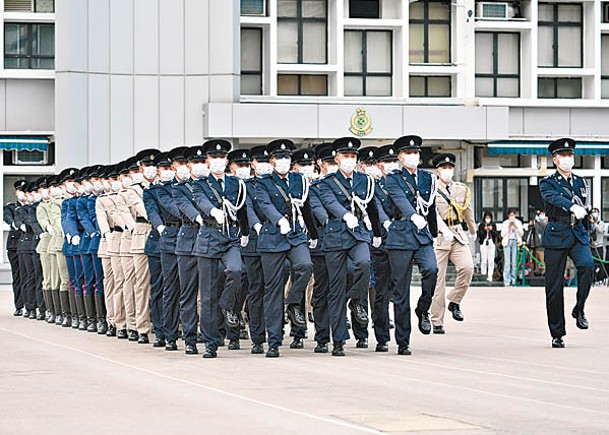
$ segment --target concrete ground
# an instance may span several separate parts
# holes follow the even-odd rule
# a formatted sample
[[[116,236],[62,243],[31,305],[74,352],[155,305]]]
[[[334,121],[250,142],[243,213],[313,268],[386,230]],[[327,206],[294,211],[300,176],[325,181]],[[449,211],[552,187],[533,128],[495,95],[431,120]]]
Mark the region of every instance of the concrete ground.
[[[373,352],[373,335],[368,350],[355,349],[353,340],[348,343],[346,358],[312,354],[314,343],[308,339],[303,350],[282,349],[282,358],[271,360],[249,353],[249,342],[242,342],[242,351],[220,350],[217,360],[204,360],[199,356],[184,356],[182,342],[178,353],[162,350],[12,316],[12,293],[0,290],[0,434],[109,434],[239,433],[262,434],[423,433],[427,434],[556,433],[596,434],[609,432],[609,288],[593,288],[586,311],[592,327],[587,331],[578,330],[569,316],[565,349],[551,349],[546,324],[543,288],[472,288],[462,306],[467,320],[461,324],[447,317],[445,336],[412,334],[412,357],[397,356],[394,344],[386,355]],[[574,289],[567,290],[567,315],[574,300]]]

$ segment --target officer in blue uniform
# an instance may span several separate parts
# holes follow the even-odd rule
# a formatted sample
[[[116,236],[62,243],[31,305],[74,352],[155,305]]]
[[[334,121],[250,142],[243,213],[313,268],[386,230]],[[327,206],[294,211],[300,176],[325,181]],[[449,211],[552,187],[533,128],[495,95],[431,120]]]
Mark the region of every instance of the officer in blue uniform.
[[[251,354],[264,354],[263,344],[266,340],[266,334],[263,303],[264,293],[264,283],[260,253],[257,248],[258,242],[258,235],[261,231],[262,225],[260,218],[261,214],[256,196],[256,185],[260,177],[271,174],[273,170],[269,160],[269,155],[265,146],[252,147],[250,153],[252,169],[255,175],[245,180],[247,194],[246,203],[248,220],[250,231],[247,245],[242,248],[242,258],[246,269],[248,286],[247,299],[250,337],[252,342]]]
[[[184,154],[174,157],[174,165],[177,162],[184,163],[177,167],[176,177],[178,181],[173,184],[172,191],[173,198],[179,210],[182,223],[177,238],[176,247],[177,261],[180,285],[180,317],[183,327],[183,335],[185,342],[185,355],[198,355],[197,342],[198,317],[197,311],[198,274],[197,269],[197,258],[193,254],[193,250],[198,231],[203,221],[199,211],[194,204],[193,191],[190,165],[204,161],[205,157],[201,146],[195,146],[187,149]]]
[[[564,348],[565,344],[562,337],[566,335],[564,311],[564,273],[567,257],[571,258],[577,269],[578,286],[576,304],[571,313],[576,320],[576,326],[581,329],[588,329],[589,323],[584,313],[585,303],[588,297],[593,280],[594,266],[590,245],[590,238],[588,227],[589,190],[585,179],[572,173],[574,161],[575,140],[568,138],[563,138],[550,143],[549,150],[557,169],[555,173],[541,180],[539,184],[540,191],[545,204],[545,210],[548,221],[542,240],[545,251],[546,275],[546,307],[553,348]]]
[[[203,143],[203,151],[206,156],[210,174],[206,179],[198,180],[193,183],[193,195],[196,206],[203,214],[203,224],[199,230],[193,252],[198,258],[199,287],[201,295],[201,331],[205,346],[204,358],[217,358],[217,349],[221,342],[220,326],[223,322],[221,312],[228,327],[239,328],[239,315],[234,310],[237,303],[237,297],[242,285],[242,271],[243,267],[240,251],[240,236],[246,237],[249,233],[246,208],[246,190],[244,182],[236,177],[225,174],[227,163],[226,157],[232,146],[228,141],[214,139]]]
[[[435,174],[416,169],[420,162],[420,148],[423,140],[417,136],[404,136],[394,141],[394,148],[403,167],[400,171],[394,171],[386,176],[386,189],[395,207],[393,221],[388,227],[385,245],[388,252],[394,287],[395,332],[399,355],[411,355],[410,344],[411,322],[410,299],[410,280],[413,259],[418,265],[422,278],[422,294],[418,301],[415,313],[419,319],[418,324],[419,330],[426,335],[431,332],[431,323],[429,317],[429,312],[436,283],[438,270],[432,241],[437,235],[436,210],[435,212],[436,182]]]
[[[268,336],[268,349],[265,357],[280,357],[279,348],[282,344],[282,332],[284,321],[284,298],[287,305],[287,312],[293,327],[305,328],[306,321],[301,305],[307,286],[312,274],[312,264],[307,242],[306,226],[311,240],[309,247],[315,247],[317,243],[317,233],[308,199],[308,181],[299,173],[291,172],[291,152],[294,148],[293,142],[287,139],[279,139],[271,142],[266,146],[274,173],[261,177],[256,183],[256,201],[259,207],[262,228],[258,237],[258,249],[260,253],[265,285],[264,304],[265,323]],[[286,280],[285,265],[289,261],[293,279],[287,297],[283,296]]]
[[[19,262],[18,247],[22,232],[18,223],[17,208],[21,207],[25,201],[25,194],[23,190],[27,183],[27,180],[19,180],[14,183],[15,195],[18,201],[7,204],[3,210],[3,215],[4,221],[10,228],[6,246],[8,259],[11,267],[13,295],[14,299],[15,310],[13,316],[19,316],[23,315],[24,299],[23,284],[25,277],[22,271],[23,267]]]
[[[144,251],[148,258],[148,263],[150,274],[151,289],[150,300],[150,318],[154,327],[155,337],[153,348],[164,348],[166,344],[166,339],[164,325],[163,300],[164,283],[160,249],[160,237],[159,228],[163,229],[164,223],[158,203],[157,191],[161,185],[158,176],[157,162],[166,158],[166,154],[156,150],[141,156],[142,171],[147,185],[143,190],[143,199],[148,219],[151,224],[151,230],[147,238]]]
[[[60,173],[59,177],[62,188],[65,192],[65,196],[61,206],[61,222],[64,238],[62,252],[66,260],[66,265],[68,272],[68,298],[70,309],[69,315],[64,315],[64,322],[62,326],[70,326],[73,328],[78,328],[78,314],[76,306],[75,290],[76,280],[73,259],[73,248],[66,233],[66,218],[70,207],[69,202],[76,191],[73,181],[74,176],[77,175],[78,169],[74,168],[67,168]]]
[[[370,176],[356,171],[358,150],[362,142],[355,138],[346,137],[333,141],[333,149],[336,154],[335,160],[339,169],[336,173],[325,177],[320,184],[320,200],[330,216],[326,225],[322,249],[325,253],[326,261],[333,271],[329,275],[329,290],[328,303],[333,342],[332,356],[345,356],[344,343],[349,337],[346,321],[347,298],[355,321],[364,326],[368,321],[366,302],[370,281],[370,242],[377,248],[381,243],[381,237],[379,217],[374,196],[374,180]],[[352,285],[347,290],[347,278],[349,261],[353,267]],[[372,241],[371,231],[375,237]]]

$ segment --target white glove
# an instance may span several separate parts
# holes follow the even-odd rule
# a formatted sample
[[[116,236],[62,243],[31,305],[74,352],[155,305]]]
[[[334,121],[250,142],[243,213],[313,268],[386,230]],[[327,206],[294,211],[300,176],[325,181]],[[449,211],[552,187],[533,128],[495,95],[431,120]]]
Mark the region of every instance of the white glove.
[[[54,230],[52,226],[50,225],[49,224],[46,228],[47,233],[51,235],[52,237],[54,234]]]
[[[445,229],[440,231],[445,241],[450,242],[451,242],[454,240],[454,236],[453,232],[449,229]]]
[[[72,237],[71,241],[72,245],[77,246],[78,246],[80,241],[80,236],[78,235],[76,235]]]
[[[372,244],[373,247],[376,248],[380,247],[382,243],[382,238],[380,237],[373,237]]]
[[[26,232],[27,230],[27,228],[25,224],[21,224],[20,227],[19,227],[22,232]]]
[[[424,229],[427,224],[427,222],[424,217],[416,213],[411,216],[411,220],[416,226],[418,230]]]
[[[219,225],[220,225],[224,224],[225,218],[225,212],[217,208],[213,208],[210,212],[210,214],[216,221]]]
[[[248,245],[249,241],[249,236],[243,235],[242,237],[241,235],[240,243],[241,247],[245,248]]]
[[[387,221],[383,222],[383,226],[387,232],[388,230],[389,232],[389,229],[391,225],[392,222],[389,220],[385,220]]]
[[[111,232],[109,231],[105,233],[104,232],[104,237],[109,243],[111,236]]]
[[[165,231],[166,227],[164,225],[160,225],[157,227],[157,231],[159,234],[160,235]]]
[[[317,247],[318,243],[318,239],[311,239],[309,242],[309,248],[311,249],[315,249]]]
[[[372,231],[372,225],[370,220],[368,216],[365,216],[363,220],[364,223],[368,231]]]
[[[289,222],[286,217],[282,217],[278,222],[278,225],[280,229],[280,233],[283,235],[287,234],[291,231],[291,227]]]
[[[356,228],[359,224],[357,217],[355,217],[352,213],[348,212],[343,216],[343,219],[346,223],[348,228],[352,229]]]
[[[12,224],[11,222],[11,227],[15,230],[19,229],[18,228],[14,222]]]
[[[587,216],[587,212],[585,208],[581,206],[574,204],[575,205],[571,206],[570,210],[574,215],[577,219],[582,219],[586,217]]]
[[[71,242],[71,236],[68,234],[65,235],[65,236],[68,243],[70,244]]]
[[[199,224],[201,227],[203,224],[203,220],[201,216],[199,215],[195,218],[195,222]]]
[[[257,223],[253,225],[254,232],[255,230],[258,236],[259,235],[262,228],[262,225],[259,223]]]

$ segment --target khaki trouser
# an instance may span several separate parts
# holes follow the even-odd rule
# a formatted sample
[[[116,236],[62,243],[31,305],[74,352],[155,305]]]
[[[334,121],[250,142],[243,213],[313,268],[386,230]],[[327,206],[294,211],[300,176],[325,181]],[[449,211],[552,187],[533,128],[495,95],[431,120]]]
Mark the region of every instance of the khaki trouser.
[[[113,231],[108,242],[107,253],[110,257],[111,266],[114,278],[115,290],[112,299],[112,304],[114,308],[114,319],[115,325],[118,330],[126,329],[126,321],[125,308],[123,294],[124,283],[125,279],[120,254],[120,241],[122,233]]]
[[[60,280],[58,264],[56,256],[58,254],[54,251],[47,253],[49,261],[48,267],[49,275],[49,281],[48,286],[49,284],[48,290],[60,290]]]
[[[437,249],[436,254],[438,269],[438,274],[436,286],[431,307],[431,319],[434,326],[438,326],[443,325],[444,314],[446,305],[445,297],[446,285],[446,273],[449,260],[456,266],[457,276],[453,290],[448,295],[448,300],[453,303],[460,304],[468,289],[473,276],[473,262],[469,245],[465,245],[454,239],[448,249]]]
[[[43,277],[42,282],[42,291],[51,290],[50,284],[51,278],[50,265],[51,259],[48,253],[46,251],[39,254],[41,264]]]
[[[111,262],[111,257],[105,255],[101,260],[104,276],[103,280],[104,290],[104,296],[106,304],[106,312],[107,322],[111,325],[116,326],[114,302],[116,287],[114,274]]]
[[[312,314],[313,310],[312,305],[312,297],[314,285],[314,276],[312,276],[307,286],[306,291],[306,302],[305,306],[307,314]]]
[[[56,263],[57,261],[57,266],[58,274],[60,282],[58,290],[68,292],[69,276],[67,267],[67,263],[65,257],[61,251],[57,251],[55,255]]]
[[[149,306],[150,294],[150,275],[148,265],[148,257],[144,254],[134,254],[132,258],[134,269],[134,289],[135,317],[136,329],[139,334],[146,334],[150,333],[150,310]]]

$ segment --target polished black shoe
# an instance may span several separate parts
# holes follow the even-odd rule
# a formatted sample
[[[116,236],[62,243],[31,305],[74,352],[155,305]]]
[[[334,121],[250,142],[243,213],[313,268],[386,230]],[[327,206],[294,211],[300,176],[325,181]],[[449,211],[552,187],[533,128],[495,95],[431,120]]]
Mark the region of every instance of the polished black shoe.
[[[104,319],[103,321],[99,321],[97,324],[97,334],[101,335],[105,335],[107,333],[108,329],[108,325],[106,321]]]
[[[328,353],[328,347],[327,343],[318,343],[315,348],[314,351],[314,353]]]
[[[362,338],[357,340],[356,347],[357,348],[363,349],[368,348],[368,340],[364,338]]]
[[[209,349],[205,349],[205,351],[202,357],[206,359],[215,358],[217,357],[217,351]]]
[[[188,355],[194,355],[198,354],[198,350],[196,346],[197,345],[186,345],[185,350],[185,354]]]
[[[46,319],[46,317],[44,313],[43,312],[39,312],[37,316],[36,314],[36,320],[41,321]]]
[[[333,347],[332,354],[332,356],[345,356],[344,345],[345,344],[341,342],[339,343],[335,343]]]
[[[29,318],[31,311],[32,310],[25,309],[24,314],[23,312],[23,317],[25,318]]]
[[[565,346],[565,344],[562,338],[563,337],[554,337],[552,340],[552,348],[564,348]]]
[[[368,315],[366,311],[364,306],[359,302],[351,298],[348,305],[351,311],[356,322],[357,322],[361,325],[366,326],[368,323]]]
[[[61,326],[63,323],[63,315],[59,314],[55,316],[55,324],[59,326]]]
[[[33,310],[31,310],[29,315],[29,319],[36,320],[37,318],[37,314],[35,309]],[[41,320],[43,318],[42,316]]]
[[[139,334],[134,330],[130,330],[128,340],[131,341],[137,341],[139,336]]]
[[[109,326],[106,332],[106,336],[109,337],[114,337],[117,335],[117,331],[115,326]]]
[[[137,339],[138,344],[149,344],[149,341],[148,334],[139,334],[139,336],[138,341]]]
[[[398,348],[397,354],[400,355],[412,355],[412,353],[408,345],[399,345]]]
[[[128,334],[126,329],[120,329],[122,330],[118,330],[116,334],[117,339],[126,339],[128,338]]]
[[[46,321],[50,324],[55,324],[56,320],[56,317],[54,313],[50,313],[47,317]]]
[[[87,321],[87,332],[97,333],[97,323],[95,320],[91,320],[91,319]]]
[[[82,331],[86,331],[87,329],[87,323],[85,318],[82,318],[78,320],[78,329]]]
[[[156,338],[153,344],[153,347],[156,348],[162,348],[166,346],[166,343],[165,339],[157,338]]]
[[[308,322],[313,323],[314,323],[314,318],[312,312],[310,312],[307,314],[308,320]]]
[[[227,325],[231,328],[237,328],[239,325],[239,317],[237,313],[231,310],[223,310],[223,314]]]
[[[174,341],[168,341],[165,347],[166,352],[167,351],[177,351],[178,349],[177,343]]]
[[[298,327],[304,328],[306,325],[306,321],[302,311],[298,304],[289,304],[286,310],[288,317],[292,323],[294,325]]]
[[[578,310],[574,309],[572,312],[572,317],[576,319],[576,326],[580,329],[584,329],[584,330],[589,328],[589,323],[583,311]]]
[[[429,318],[429,314],[426,312],[422,313],[416,307],[415,311],[415,315],[416,314],[419,320],[418,321],[418,327],[421,333],[427,335],[431,333],[431,328],[432,330],[431,323]]]
[[[18,316],[22,316],[23,314],[23,309],[16,309],[13,314],[13,316],[18,317]]]
[[[292,342],[290,345],[290,349],[303,349],[304,347],[304,343],[302,338],[296,337]]]
[[[196,338],[197,343],[204,343],[203,337],[202,336],[200,332],[198,332],[197,335],[197,340]]]
[[[73,315],[71,318],[71,327],[74,329],[78,329],[79,327],[79,320],[77,315]]]
[[[375,352],[388,352],[388,345],[385,343],[378,343],[375,348]]]
[[[64,327],[71,327],[72,325],[72,319],[70,315],[65,315],[64,314],[63,319],[61,326]]]
[[[245,340],[249,339],[249,335],[247,329],[241,329],[239,339]]]
[[[262,344],[253,344],[251,350],[251,354],[262,354],[264,353],[264,349]]]
[[[459,305],[459,304],[451,302],[448,305],[448,309],[452,314],[453,319],[457,321],[463,321],[464,317]]]
[[[280,356],[279,349],[278,347],[270,347],[267,352],[265,356],[268,358],[276,358]]]
[[[436,326],[434,324],[433,329],[433,333],[436,334],[445,334],[445,330],[442,325]]]
[[[238,339],[231,339],[229,342],[227,349],[230,350],[240,350],[240,343]]]

